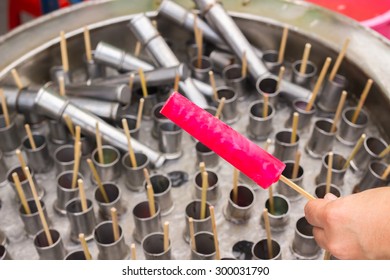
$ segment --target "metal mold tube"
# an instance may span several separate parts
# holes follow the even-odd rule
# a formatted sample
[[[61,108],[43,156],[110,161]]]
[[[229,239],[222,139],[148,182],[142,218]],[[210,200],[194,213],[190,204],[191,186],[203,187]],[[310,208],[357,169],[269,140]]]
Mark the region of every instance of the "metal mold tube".
[[[119,115],[120,108],[120,104],[116,102],[112,102],[97,100],[86,98],[72,97],[68,97],[69,101],[76,106],[81,108],[101,118],[111,120],[116,120]]]
[[[151,57],[156,65],[163,67],[170,67],[179,65],[180,63],[176,56],[169,47],[165,41],[160,35],[153,25],[148,17],[143,14],[141,14],[134,17],[130,20],[129,27],[138,40],[144,45],[148,53]],[[179,83],[180,88],[188,98],[199,106],[205,109],[208,105],[205,98],[197,89],[193,84],[192,78],[188,77],[184,81]]]
[[[110,66],[120,71],[132,71],[137,70],[141,68],[146,71],[146,70],[150,70],[154,69],[154,66],[137,58],[130,54],[122,50],[104,42],[99,42],[93,54],[95,60],[99,62]]]
[[[55,94],[45,87],[44,87],[39,90],[36,100],[37,107],[44,114],[54,119],[58,120],[62,119],[63,114],[66,114],[71,117],[75,125],[79,125],[83,129],[83,133],[93,136],[95,132],[96,123],[99,123],[102,138],[109,144],[117,147],[123,151],[127,151],[127,140],[125,135],[122,130],[115,128],[108,124],[98,117],[74,105],[69,101]],[[134,150],[142,152],[148,156],[156,168],[161,167],[165,160],[165,156],[153,150],[134,139],[132,139],[132,143]]]

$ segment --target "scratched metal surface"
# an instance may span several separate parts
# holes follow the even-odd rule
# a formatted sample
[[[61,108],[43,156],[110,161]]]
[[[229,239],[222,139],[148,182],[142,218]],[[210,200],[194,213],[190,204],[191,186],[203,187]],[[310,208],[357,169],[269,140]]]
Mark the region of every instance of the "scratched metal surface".
[[[268,196],[268,192],[256,186],[255,203],[251,219],[246,224],[238,225],[227,222],[223,214],[223,209],[227,203],[227,198],[232,186],[232,167],[227,163],[221,160],[217,171],[220,181],[221,196],[216,205],[217,228],[222,257],[233,257],[232,246],[240,240],[247,240],[255,243],[266,236],[264,228],[260,224],[260,218],[264,203]],[[181,187],[172,189],[172,195],[174,202],[174,209],[169,215],[162,217],[162,221],[169,221],[172,246],[172,256],[176,259],[188,259],[190,255],[190,247],[181,236],[185,225],[184,216],[184,208],[194,197],[194,189],[193,178],[197,170],[195,156],[195,143],[188,134],[184,133],[182,141],[183,154],[181,158],[167,163],[161,168],[153,172],[166,173],[177,170],[186,171],[189,175],[189,181]],[[17,211],[18,204],[15,199],[15,193],[8,184],[0,188],[0,197],[2,201],[2,206],[0,210],[0,229],[6,233],[9,241],[7,249],[14,259],[38,259],[32,240],[25,235],[23,225]],[[36,176],[38,183],[45,189],[47,193],[44,199],[51,222],[51,227],[58,230],[68,251],[72,251],[81,248],[78,244],[73,243],[69,237],[69,223],[67,218],[58,216],[54,211],[52,205],[56,198],[54,177],[54,170],[51,170],[48,174]],[[304,198],[294,202],[290,202],[289,225],[281,232],[273,232],[273,238],[280,243],[282,251],[282,259],[295,259],[290,248],[294,237],[295,223],[303,214],[303,208],[306,202]],[[132,192],[125,188],[122,177],[119,183],[122,190],[122,199],[129,210],[119,220],[121,226],[124,231],[126,244],[133,244],[132,232],[134,228],[132,209],[138,202],[146,200],[145,192],[137,193]],[[301,164],[305,171],[303,186],[310,194],[314,192],[315,184],[314,179],[321,167],[321,159],[311,159],[304,151],[304,147],[311,133],[311,128],[300,134],[300,149],[302,153]],[[258,97],[253,91],[248,99],[239,103],[240,119],[231,126],[245,135],[247,125],[249,120],[248,111],[249,104]],[[273,121],[274,129],[270,137],[273,141],[275,133],[284,127],[285,122],[292,112],[287,104],[281,103]],[[140,137],[140,141],[153,148],[158,149],[157,141],[151,137],[152,121],[143,121]],[[342,189],[343,195],[349,194],[356,183],[361,179],[361,175],[348,170],[345,177],[345,183]],[[352,150],[335,141],[334,146],[334,151],[340,153],[346,157]],[[370,135],[380,135],[379,129],[371,118],[366,132]],[[98,251],[95,243],[91,240],[88,244],[93,257],[97,257]],[[87,197],[93,200],[94,187],[87,181]],[[140,244],[136,243],[137,257],[143,260],[144,256]],[[301,52],[289,52],[289,60],[297,59],[301,56]],[[7,157],[7,166],[12,166],[16,162],[16,157]],[[183,58],[182,48],[177,48],[178,56]],[[98,218],[98,207],[94,200],[94,211]],[[48,133],[45,125],[38,129],[44,133]],[[311,125],[319,117],[317,116],[311,120]],[[355,100],[347,100],[351,104],[356,104]],[[270,148],[271,153],[274,148],[273,142]],[[257,142],[261,147],[265,142]],[[325,50],[328,46],[322,46]],[[51,145],[51,151],[55,148]],[[217,83],[221,83],[220,78]],[[88,173],[85,178],[89,177]],[[321,258],[322,254],[317,257]]]

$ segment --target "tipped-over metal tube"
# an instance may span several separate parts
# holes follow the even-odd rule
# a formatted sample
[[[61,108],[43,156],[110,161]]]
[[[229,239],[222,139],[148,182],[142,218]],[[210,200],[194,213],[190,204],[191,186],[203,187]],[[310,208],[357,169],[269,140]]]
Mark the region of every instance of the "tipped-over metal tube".
[[[72,120],[74,124],[80,126],[85,134],[94,136],[95,134],[96,123],[99,123],[102,138],[109,144],[117,147],[123,151],[127,151],[127,139],[123,131],[108,124],[98,117],[76,106],[69,101],[54,93],[46,87],[42,87],[39,91],[36,100],[37,107],[46,115],[56,120],[60,120],[63,118],[63,114],[67,114]],[[153,150],[134,139],[132,139],[132,145],[135,151],[142,152],[147,155],[156,168],[161,167],[165,160],[165,156]]]
[[[169,19],[179,25],[185,28],[186,30],[193,31],[195,18],[194,14],[190,12],[183,7],[179,5],[172,1],[164,0],[160,5],[158,12],[158,14]],[[197,25],[199,29],[201,29],[203,33],[204,39],[212,43],[218,47],[224,49],[228,48],[227,47],[223,39],[204,21],[198,17],[197,21]]]
[[[130,54],[122,50],[104,42],[99,42],[93,54],[95,60],[102,63],[110,66],[120,71],[132,71],[137,70],[141,68],[146,71],[146,70],[150,70],[154,69],[154,66],[137,58]]]
[[[248,70],[254,80],[269,74],[268,70],[257,56],[252,47],[246,38],[230,16],[226,12],[222,6],[215,0],[194,0],[199,9],[205,16],[207,20],[221,35],[239,58],[242,58],[243,54],[246,54],[248,65]]]
[[[178,74],[182,80],[187,78],[189,76],[189,72],[188,67],[182,63],[177,66],[175,66],[164,68],[160,68],[144,72],[145,77],[148,86],[159,86],[173,84],[175,79],[176,74]],[[93,85],[110,85],[129,84],[129,74],[127,73],[102,79],[98,79],[93,81]],[[134,73],[133,90],[141,87],[141,83],[138,71]]]
[[[108,120],[116,121],[118,118],[121,105],[117,102],[114,102],[104,101],[93,99],[78,97],[69,97],[70,102],[84,110],[86,110],[95,115],[101,118]]]
[[[175,55],[153,25],[149,18],[143,14],[141,14],[136,16],[130,21],[129,26],[132,31],[136,37],[145,47],[148,53],[156,64],[161,67],[172,67],[181,64]],[[193,82],[191,78],[187,78],[185,81],[180,83],[180,87],[184,94],[192,101],[202,108],[206,108],[208,105],[206,100],[204,96],[199,92],[195,86],[193,86]]]

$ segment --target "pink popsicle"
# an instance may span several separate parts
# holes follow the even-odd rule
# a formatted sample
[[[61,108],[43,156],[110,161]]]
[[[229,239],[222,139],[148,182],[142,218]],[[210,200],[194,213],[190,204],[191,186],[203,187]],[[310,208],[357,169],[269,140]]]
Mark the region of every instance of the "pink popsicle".
[[[161,113],[227,161],[263,188],[267,188],[279,179],[284,168],[285,164],[265,151],[229,126],[193,103],[180,94],[175,92],[168,99],[161,110]]]

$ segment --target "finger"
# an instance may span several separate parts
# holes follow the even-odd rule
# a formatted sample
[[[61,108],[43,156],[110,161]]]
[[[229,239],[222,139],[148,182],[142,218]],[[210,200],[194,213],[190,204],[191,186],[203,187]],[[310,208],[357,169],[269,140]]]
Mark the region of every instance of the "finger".
[[[332,201],[328,200],[322,199],[316,199],[308,202],[305,206],[304,210],[307,221],[312,225],[317,227],[324,228],[324,227],[326,220],[326,213],[325,209],[328,203]]]
[[[334,195],[334,194],[329,192],[329,193],[326,194],[324,198],[326,200],[336,200],[338,197]]]
[[[328,245],[327,239],[325,233],[325,232],[322,228],[314,227],[313,228],[313,235],[318,245],[322,248],[326,250],[328,250],[329,246]]]

